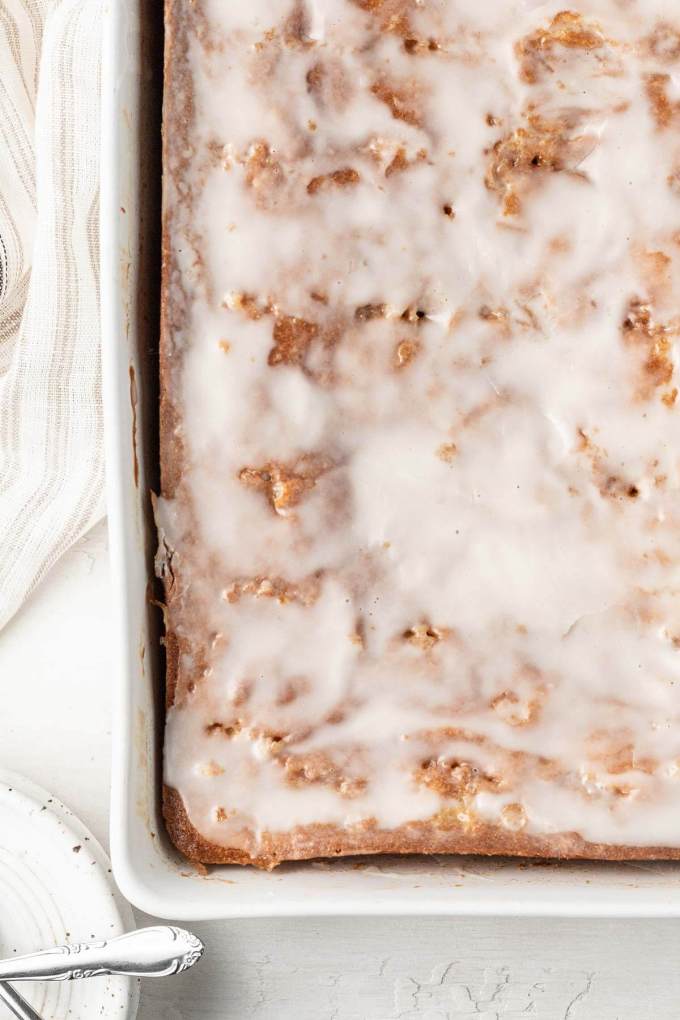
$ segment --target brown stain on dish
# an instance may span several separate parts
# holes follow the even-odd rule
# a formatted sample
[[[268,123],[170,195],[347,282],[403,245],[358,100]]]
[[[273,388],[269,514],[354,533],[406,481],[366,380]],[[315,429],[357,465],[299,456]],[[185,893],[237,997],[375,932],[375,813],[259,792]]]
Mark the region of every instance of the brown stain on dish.
[[[134,366],[130,362],[129,367],[129,382],[130,402],[132,417],[132,442],[133,464],[133,474],[135,487],[139,489],[139,478],[140,474],[137,450],[138,428],[137,418],[138,394],[136,379],[136,375]]]

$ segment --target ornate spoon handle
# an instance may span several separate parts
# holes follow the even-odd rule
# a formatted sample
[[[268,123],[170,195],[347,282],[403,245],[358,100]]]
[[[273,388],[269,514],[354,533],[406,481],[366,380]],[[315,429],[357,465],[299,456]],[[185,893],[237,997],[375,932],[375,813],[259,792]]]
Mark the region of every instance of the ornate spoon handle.
[[[118,974],[132,976],[164,976],[178,973],[192,966],[201,958],[204,947],[200,940],[190,932],[173,926],[156,926],[137,930],[107,941],[66,945],[0,962],[0,981],[43,980],[69,980],[105,974]]]
[[[33,1008],[11,985],[0,983],[0,998],[15,1015],[20,1020],[43,1020],[40,1016]]]

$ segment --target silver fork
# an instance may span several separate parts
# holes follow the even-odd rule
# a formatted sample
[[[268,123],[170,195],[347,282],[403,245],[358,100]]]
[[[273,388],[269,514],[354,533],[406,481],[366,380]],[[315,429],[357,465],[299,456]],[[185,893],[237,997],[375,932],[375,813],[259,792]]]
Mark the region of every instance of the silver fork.
[[[178,973],[194,965],[202,956],[204,948],[200,940],[190,932],[173,926],[157,926],[137,930],[107,941],[103,940],[90,943],[69,944],[0,962],[0,998],[20,1020],[43,1020],[33,1008],[7,981],[12,980],[70,980],[108,974],[132,976],[165,976]]]
[[[194,965],[202,956],[204,948],[200,940],[190,932],[174,926],[155,926],[137,930],[109,940],[64,945],[0,962],[0,981],[47,980],[71,980],[108,974],[143,977],[160,977],[178,973]]]

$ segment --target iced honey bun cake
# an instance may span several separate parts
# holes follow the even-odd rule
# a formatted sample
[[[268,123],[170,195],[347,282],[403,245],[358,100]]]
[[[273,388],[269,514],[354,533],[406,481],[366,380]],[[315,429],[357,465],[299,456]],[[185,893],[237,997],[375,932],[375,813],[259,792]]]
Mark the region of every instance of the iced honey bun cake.
[[[359,853],[464,852],[600,858],[680,857],[680,11],[675,0],[449,0],[166,0],[161,448],[158,569],[166,588],[167,698],[164,811],[173,842],[192,860],[274,866],[281,861]]]

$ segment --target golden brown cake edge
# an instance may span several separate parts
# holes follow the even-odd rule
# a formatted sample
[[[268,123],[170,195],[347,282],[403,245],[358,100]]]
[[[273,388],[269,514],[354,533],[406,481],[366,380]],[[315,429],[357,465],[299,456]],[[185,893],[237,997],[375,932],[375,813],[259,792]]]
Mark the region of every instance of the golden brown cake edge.
[[[178,318],[185,311],[170,299],[170,281],[177,268],[171,242],[172,205],[166,201],[164,188],[162,219],[162,254],[159,370],[160,378],[159,441],[161,479],[161,490],[164,496],[173,496],[182,472],[183,458],[183,447],[176,429],[179,413],[172,399],[172,329]],[[165,0],[165,39],[162,154],[164,176],[174,174],[173,164],[186,139],[192,113],[188,81],[182,71],[181,58],[187,49],[186,22],[180,11],[180,0]],[[171,707],[174,701],[179,651],[176,638],[170,627],[166,626],[165,641],[166,672],[165,679],[165,708]],[[165,604],[170,606],[173,596],[172,574],[164,578]]]
[[[181,797],[175,789],[165,785],[163,793],[164,816],[171,841],[189,860],[203,864],[228,864],[251,865],[268,871],[285,862],[367,855],[422,855],[445,854],[520,857],[553,860],[627,861],[680,859],[680,849],[661,847],[626,847],[584,841],[577,833],[560,833],[548,839],[521,833],[511,833],[493,825],[478,823],[470,832],[449,828],[437,828],[434,821],[416,822],[390,830],[363,827],[352,831],[332,825],[297,826],[289,832],[263,834],[261,844],[262,852],[252,855],[244,851],[211,843],[201,836],[188,817]]]

